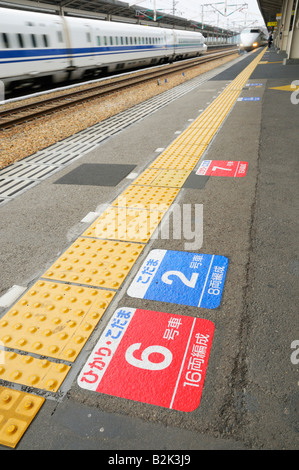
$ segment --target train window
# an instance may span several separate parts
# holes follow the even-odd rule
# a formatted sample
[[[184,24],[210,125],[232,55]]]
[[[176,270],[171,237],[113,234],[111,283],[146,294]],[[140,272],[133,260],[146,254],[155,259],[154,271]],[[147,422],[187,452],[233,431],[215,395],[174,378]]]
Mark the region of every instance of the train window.
[[[57,31],[57,34],[58,42],[62,43],[63,42],[63,38],[62,31]]]
[[[4,33],[2,33],[2,41],[4,45],[5,48],[9,48],[10,47],[8,38],[8,34]]]
[[[128,37],[125,38],[126,44],[128,44]]]
[[[141,44],[141,39],[142,38],[138,37],[138,44]]]
[[[134,42],[135,46],[137,43],[137,39],[138,38],[134,37]]]
[[[47,35],[43,34],[42,36],[44,45],[45,47],[49,47],[49,43]]]
[[[146,36],[146,44],[148,44],[148,38]]]
[[[24,43],[23,36],[19,33],[17,34],[19,46],[22,48],[24,48]]]
[[[133,39],[134,38],[130,37],[130,42],[131,46],[133,43]]]
[[[36,36],[33,34],[31,34],[31,39],[32,45],[35,49],[37,47]]]
[[[89,42],[90,44],[91,40],[91,35],[88,31],[86,34],[86,38],[87,42]]]
[[[113,38],[114,37],[110,36],[110,45],[113,45]]]
[[[104,36],[104,45],[107,46],[108,45],[107,38],[108,37]]]
[[[125,44],[124,43],[124,39],[125,38],[121,37],[120,38],[121,45]]]
[[[100,36],[97,36],[97,43],[100,47],[101,43],[101,39]]]
[[[118,45],[119,43],[118,37],[115,37],[115,44]]]

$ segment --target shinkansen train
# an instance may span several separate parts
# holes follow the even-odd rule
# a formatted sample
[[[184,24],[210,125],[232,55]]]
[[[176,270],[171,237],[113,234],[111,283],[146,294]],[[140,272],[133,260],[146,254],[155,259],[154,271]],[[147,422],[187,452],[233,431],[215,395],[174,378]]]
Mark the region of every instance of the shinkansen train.
[[[241,32],[240,37],[240,50],[250,51],[257,48],[261,46],[267,45],[267,36],[264,31],[260,28],[248,28],[250,29],[245,29]]]
[[[207,47],[204,42],[204,36],[197,32],[183,31],[178,30],[127,24],[98,20],[22,11],[11,9],[0,8],[0,78],[7,88],[11,88],[22,83],[33,83],[37,81],[49,81],[57,83],[67,80],[83,79],[87,77],[97,77],[103,73],[172,61],[178,59],[195,57],[206,52]]]

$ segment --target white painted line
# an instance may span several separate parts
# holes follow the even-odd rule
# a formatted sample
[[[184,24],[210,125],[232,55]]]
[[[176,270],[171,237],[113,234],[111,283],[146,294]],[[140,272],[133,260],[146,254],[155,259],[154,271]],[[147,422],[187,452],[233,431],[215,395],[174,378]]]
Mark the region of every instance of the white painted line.
[[[175,134],[181,134],[183,132],[181,131],[175,131]]]
[[[0,297],[0,307],[6,307],[4,308],[11,306],[20,296],[26,289],[26,287],[15,285],[13,285],[4,295]]]
[[[128,175],[127,175],[126,179],[130,179],[132,180],[138,177],[138,173],[136,172],[132,172]]]
[[[215,255],[213,255],[211,260],[207,275],[206,276],[205,282],[203,287],[200,299],[198,305],[199,308],[201,304],[201,303],[205,290],[207,282],[211,268],[212,264],[213,264],[214,258]]]
[[[156,152],[160,152],[164,150],[164,148],[158,148],[154,151]]]
[[[96,217],[97,217],[100,215],[96,212],[90,212],[80,221],[86,223],[90,223],[94,221]]]
[[[186,347],[183,359],[179,373],[175,387],[172,398],[169,408],[171,409],[172,408],[175,397],[179,383],[184,365],[186,359],[186,355],[189,347],[190,342],[194,328],[196,320],[196,318],[194,318],[190,333]]]

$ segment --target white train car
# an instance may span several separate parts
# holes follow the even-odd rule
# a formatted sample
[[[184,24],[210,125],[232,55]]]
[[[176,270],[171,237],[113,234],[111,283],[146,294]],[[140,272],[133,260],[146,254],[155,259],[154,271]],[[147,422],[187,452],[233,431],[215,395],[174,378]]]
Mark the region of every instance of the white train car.
[[[242,31],[240,35],[240,44],[239,46],[240,50],[249,51],[253,50],[259,47],[267,45],[267,36],[265,32],[262,28],[247,28]]]
[[[55,15],[0,8],[0,78],[6,86],[49,79],[55,83],[70,79],[79,79],[88,76],[95,77],[104,72],[110,72],[185,58],[197,56],[206,52],[207,47],[204,43],[204,38],[200,33],[194,32],[160,28],[73,17],[63,17]]]

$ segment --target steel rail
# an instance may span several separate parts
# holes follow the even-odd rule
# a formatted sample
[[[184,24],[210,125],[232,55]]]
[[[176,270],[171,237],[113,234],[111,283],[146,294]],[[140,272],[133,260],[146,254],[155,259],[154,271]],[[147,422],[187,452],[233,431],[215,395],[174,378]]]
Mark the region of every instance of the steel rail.
[[[145,82],[164,77],[169,74],[188,69],[195,66],[227,56],[236,52],[236,48],[223,51],[210,53],[194,59],[190,59],[163,66],[157,66],[145,71],[136,72],[136,75],[127,77],[127,74],[113,79],[107,79],[108,83],[104,82],[86,89],[82,89],[58,95],[54,97],[48,98],[28,104],[10,108],[0,111],[0,130],[6,130],[24,123],[82,103],[92,99],[96,99],[115,92],[121,91],[126,88],[138,85]],[[55,93],[55,89],[48,92]]]

